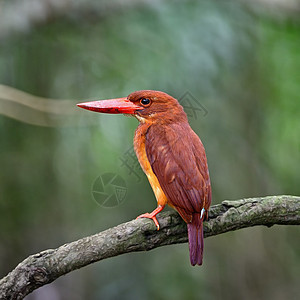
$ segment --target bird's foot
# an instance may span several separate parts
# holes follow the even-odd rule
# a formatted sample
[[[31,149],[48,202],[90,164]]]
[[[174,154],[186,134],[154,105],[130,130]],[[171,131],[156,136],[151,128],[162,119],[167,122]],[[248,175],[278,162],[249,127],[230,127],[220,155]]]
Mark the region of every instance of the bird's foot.
[[[152,215],[152,213],[146,213],[144,214],[143,214],[137,217],[136,219],[143,218],[148,218],[153,220],[157,228],[158,231],[160,228],[159,224],[155,215]]]
[[[146,213],[141,215],[136,218],[136,219],[143,218],[148,218],[153,220],[157,228],[158,231],[160,228],[159,224],[157,220],[156,216],[159,212],[163,210],[164,206],[159,205],[154,211],[150,213]]]

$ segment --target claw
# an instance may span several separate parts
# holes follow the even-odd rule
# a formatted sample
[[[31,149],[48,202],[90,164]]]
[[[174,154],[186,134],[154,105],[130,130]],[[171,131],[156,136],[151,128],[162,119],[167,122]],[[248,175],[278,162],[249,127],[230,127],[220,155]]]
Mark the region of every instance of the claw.
[[[137,217],[136,219],[143,218],[148,218],[153,220],[157,228],[158,231],[160,228],[159,224],[157,220],[156,216],[152,216],[150,213],[146,213],[144,214],[143,214]]]
[[[163,210],[164,206],[160,206],[160,204],[154,211],[150,213],[146,213],[141,215],[136,218],[136,219],[143,218],[148,218],[153,220],[157,228],[158,231],[160,228],[159,224],[157,220],[156,216],[159,212]]]

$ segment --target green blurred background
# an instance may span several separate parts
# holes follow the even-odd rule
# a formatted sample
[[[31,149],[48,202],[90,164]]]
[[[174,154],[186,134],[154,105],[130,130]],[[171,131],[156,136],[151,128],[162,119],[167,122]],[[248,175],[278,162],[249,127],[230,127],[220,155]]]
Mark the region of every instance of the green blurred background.
[[[103,1],[33,0],[28,1],[0,1],[0,83],[37,96],[52,99],[70,99],[66,101],[29,98],[27,105],[15,99],[19,94],[4,87],[0,90],[0,277],[4,276],[28,255],[90,235],[135,218],[138,214],[155,209],[156,202],[146,178],[127,151],[132,151],[132,141],[137,120],[114,115],[102,115],[76,109],[75,104],[82,101],[126,96],[133,91],[143,89],[162,90],[181,100],[186,109],[193,102],[189,115],[190,124],[203,141],[207,153],[213,190],[213,205],[224,200],[278,194],[300,195],[300,1],[273,1],[257,0],[251,5],[245,1]],[[203,267],[190,267],[187,244],[164,247],[145,253],[132,253],[97,263],[71,273],[29,295],[26,299],[278,299],[299,299],[300,257],[299,229],[291,226],[275,226],[271,228],[254,228],[228,233],[205,240],[205,255]],[[96,178],[108,172],[121,176],[126,183],[127,191],[125,201],[113,208],[102,207],[92,198],[92,185]],[[134,168],[134,172],[123,163],[124,158]],[[188,93],[188,99],[181,98]]]

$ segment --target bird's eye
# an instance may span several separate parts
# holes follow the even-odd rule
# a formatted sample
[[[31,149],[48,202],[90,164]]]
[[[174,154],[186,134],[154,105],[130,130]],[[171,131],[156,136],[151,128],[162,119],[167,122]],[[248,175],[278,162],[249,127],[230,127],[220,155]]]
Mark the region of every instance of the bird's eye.
[[[147,106],[151,103],[150,99],[146,98],[144,98],[140,100],[140,102],[142,105]]]

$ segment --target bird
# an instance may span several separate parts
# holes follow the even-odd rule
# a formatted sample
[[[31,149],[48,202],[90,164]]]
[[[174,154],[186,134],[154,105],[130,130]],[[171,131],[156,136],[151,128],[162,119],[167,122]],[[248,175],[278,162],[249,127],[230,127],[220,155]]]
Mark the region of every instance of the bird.
[[[126,97],[104,100],[85,102],[77,104],[78,107],[96,112],[104,113],[132,115],[138,119],[139,123],[134,136],[134,149],[138,160],[151,186],[157,201],[157,207],[150,213],[145,213],[136,218],[148,218],[153,220],[159,231],[159,225],[156,216],[167,205],[175,209],[187,224],[189,245],[190,261],[192,266],[203,264],[203,221],[208,219],[208,214],[211,201],[211,185],[205,149],[199,137],[190,127],[187,116],[179,102],[175,98],[164,92],[152,90],[141,90],[133,92]]]

